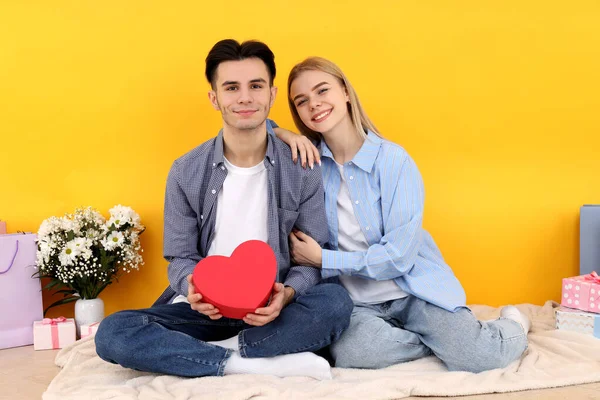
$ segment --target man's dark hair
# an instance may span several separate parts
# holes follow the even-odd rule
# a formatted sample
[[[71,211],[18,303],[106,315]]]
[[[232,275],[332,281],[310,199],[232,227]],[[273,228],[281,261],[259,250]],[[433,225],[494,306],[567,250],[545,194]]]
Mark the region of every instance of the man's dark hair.
[[[270,84],[272,87],[276,73],[276,69],[274,59],[274,55],[267,45],[259,41],[250,40],[240,43],[232,39],[226,39],[220,41],[213,46],[206,58],[206,64],[205,75],[214,90],[216,71],[220,63],[228,61],[241,61],[248,58],[258,58],[264,62],[269,72],[270,78]]]

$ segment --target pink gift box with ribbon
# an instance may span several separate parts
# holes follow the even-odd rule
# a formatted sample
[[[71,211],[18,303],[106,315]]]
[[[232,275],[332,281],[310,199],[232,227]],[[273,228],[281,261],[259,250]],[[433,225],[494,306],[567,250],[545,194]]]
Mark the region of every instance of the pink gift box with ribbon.
[[[82,339],[88,336],[93,335],[96,333],[100,322],[96,322],[96,323],[81,325],[80,330],[80,338]]]
[[[41,321],[35,321],[33,325],[34,350],[57,349],[63,348],[75,342],[76,338],[75,321],[71,318],[60,317],[55,319],[45,318]]]
[[[600,277],[595,271],[590,274],[563,279],[562,284],[562,294],[561,305],[567,307],[595,313],[600,313]]]

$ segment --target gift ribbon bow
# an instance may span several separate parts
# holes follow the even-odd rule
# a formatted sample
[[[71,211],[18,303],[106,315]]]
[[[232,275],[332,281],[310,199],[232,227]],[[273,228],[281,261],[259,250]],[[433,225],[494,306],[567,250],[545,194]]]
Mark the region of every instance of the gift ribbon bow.
[[[585,280],[600,284],[600,277],[594,270],[593,272],[587,275],[585,275]]]
[[[68,320],[63,316],[60,317],[51,319],[52,318],[45,318],[42,320],[42,324],[45,325],[55,325],[59,323],[65,322]]]
[[[51,325],[52,348],[55,349],[61,348],[60,347],[58,329],[58,324],[66,322],[68,320],[63,316],[60,317],[51,319],[52,318],[44,318],[42,321],[42,325]]]

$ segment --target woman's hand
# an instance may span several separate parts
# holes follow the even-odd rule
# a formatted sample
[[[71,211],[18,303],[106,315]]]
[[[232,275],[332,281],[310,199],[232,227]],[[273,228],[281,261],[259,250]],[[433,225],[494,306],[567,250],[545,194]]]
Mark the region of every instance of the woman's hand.
[[[311,237],[300,231],[292,231],[289,236],[290,248],[290,252],[292,259],[296,264],[315,267],[320,269],[322,264],[322,250],[319,244]]]
[[[292,132],[281,128],[274,128],[274,131],[277,137],[284,142],[291,148],[292,158],[296,164],[299,152],[300,156],[301,162],[303,168],[306,168],[307,164],[312,170],[315,162],[320,165],[321,163],[319,151],[307,137]]]

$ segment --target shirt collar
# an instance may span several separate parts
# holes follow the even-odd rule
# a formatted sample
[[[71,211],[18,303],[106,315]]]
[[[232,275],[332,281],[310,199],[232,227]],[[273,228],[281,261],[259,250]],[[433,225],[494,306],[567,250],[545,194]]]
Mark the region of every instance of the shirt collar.
[[[224,161],[224,149],[223,130],[221,129],[218,134],[216,139],[212,167],[215,168],[220,166]],[[273,166],[274,160],[274,145],[273,141],[274,133],[271,127],[268,123],[267,125],[267,147],[266,156],[265,156],[269,166]]]
[[[367,138],[363,143],[360,149],[351,161],[354,164],[366,172],[370,174],[380,149],[383,139],[376,135],[376,134],[369,130],[367,133]],[[320,147],[322,157],[327,157],[334,160],[333,154],[326,144],[324,140],[321,140]]]

